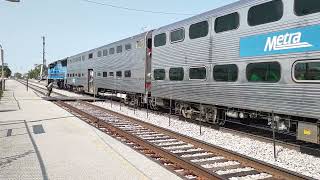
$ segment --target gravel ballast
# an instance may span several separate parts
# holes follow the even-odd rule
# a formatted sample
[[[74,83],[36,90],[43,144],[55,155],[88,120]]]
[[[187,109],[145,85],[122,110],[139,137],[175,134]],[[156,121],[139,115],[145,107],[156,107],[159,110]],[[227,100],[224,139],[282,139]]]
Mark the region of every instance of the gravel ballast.
[[[201,127],[201,136],[200,133],[200,127],[195,124],[179,120],[174,117],[170,117],[170,127],[169,124],[169,119],[168,115],[161,115],[153,113],[149,111],[148,117],[145,109],[137,110],[134,112],[133,108],[122,105],[120,111],[120,107],[119,103],[112,103],[112,108],[109,100],[105,102],[95,102],[93,104],[136,118],[179,133],[198,139],[229,150],[278,166],[298,173],[318,179],[320,179],[320,158],[298,152],[298,151],[289,149],[281,146],[276,146],[277,154],[277,160],[274,159],[273,150],[273,144],[259,141],[245,137],[243,137],[229,133],[220,131],[206,127]]]

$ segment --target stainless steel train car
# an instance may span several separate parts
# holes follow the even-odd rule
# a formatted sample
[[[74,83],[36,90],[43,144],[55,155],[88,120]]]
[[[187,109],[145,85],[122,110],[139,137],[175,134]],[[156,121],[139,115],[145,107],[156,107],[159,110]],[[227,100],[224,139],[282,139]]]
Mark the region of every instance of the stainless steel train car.
[[[273,122],[278,131],[297,133],[298,139],[319,144],[320,103],[320,0],[241,0],[240,1],[157,29],[70,57],[68,63],[67,85],[89,93],[115,92],[124,94],[125,101],[154,108],[161,107],[169,108],[185,117],[222,125],[229,120],[244,123],[258,124],[264,127],[270,127]]]
[[[115,42],[89,51],[78,54],[68,58],[68,71],[67,80],[69,87],[92,94],[105,93],[120,93],[125,96],[126,103],[137,103],[138,105],[146,101],[148,96],[151,82],[151,75],[150,77],[151,69],[150,58],[151,44],[151,32],[147,32]]]
[[[151,91],[156,105],[169,106],[171,100],[175,107],[185,118],[196,118],[209,122],[222,124],[228,119],[238,120],[245,123],[255,122],[257,119],[266,126],[270,126],[273,118],[276,122],[277,131],[298,131],[298,138],[305,141],[319,143],[320,93],[320,0],[243,0],[182,21],[165,26],[155,30],[152,35],[154,39],[152,65],[153,78]],[[272,113],[275,117],[270,119]]]

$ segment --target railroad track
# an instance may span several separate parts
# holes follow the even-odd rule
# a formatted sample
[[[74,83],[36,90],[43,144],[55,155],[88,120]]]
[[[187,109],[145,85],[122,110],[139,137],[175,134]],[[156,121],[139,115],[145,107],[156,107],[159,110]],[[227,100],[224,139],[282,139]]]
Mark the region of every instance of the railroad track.
[[[152,158],[180,176],[186,179],[262,179],[311,179],[309,177],[292,172],[230,151],[177,133],[121,114],[84,102],[67,102],[58,101],[57,104],[67,110],[94,126],[125,143],[140,152]]]
[[[47,92],[48,92],[47,89],[39,86],[35,85],[34,84],[29,82],[28,84],[28,88],[32,89],[33,90],[38,94],[41,94],[42,96],[46,96]],[[56,92],[52,92],[51,95],[53,97],[67,97],[67,96]],[[27,86],[27,82],[22,80],[17,80],[17,81],[26,86]]]
[[[261,141],[269,143],[273,142],[272,136],[272,132],[265,130],[254,129],[254,128],[247,126],[230,122],[225,127],[221,127],[213,126],[210,124],[201,121],[201,126],[211,127],[212,128],[217,129],[217,128],[221,131],[239,135],[255,139]],[[303,153],[308,154],[315,156],[320,157],[320,145],[313,144],[295,140],[293,137],[284,136],[284,135],[277,133],[276,140],[277,145],[280,145],[287,148],[291,149],[296,150]],[[29,87],[39,93],[45,96],[47,92],[45,88],[32,84],[34,83],[29,83]],[[52,96],[59,99],[64,100],[75,100],[73,99],[63,99],[67,97],[67,96],[56,92],[52,92]],[[186,119],[182,119],[191,123],[197,124],[200,122]],[[26,81],[18,81],[21,83],[26,85]],[[158,111],[151,111],[158,114]],[[159,112],[162,113],[169,114],[166,112]],[[176,116],[178,118],[182,118],[177,116]],[[89,101],[93,100],[88,99]],[[171,115],[174,116],[176,115]]]
[[[224,132],[234,134],[239,136],[246,137],[260,141],[268,143],[273,143],[272,132],[271,130],[263,130],[259,128],[254,128],[254,127],[229,121],[223,126],[214,125],[212,124],[195,120],[186,119],[178,115],[172,114],[164,110],[160,111],[148,110],[154,113],[166,117],[170,116],[180,120],[206,127],[218,130]],[[296,137],[280,133],[276,133],[276,137],[275,141],[277,145],[279,145],[289,149],[295,150],[302,153],[312,155],[320,158],[320,145],[305,142],[296,140]],[[116,104],[119,104],[119,102],[112,102]]]

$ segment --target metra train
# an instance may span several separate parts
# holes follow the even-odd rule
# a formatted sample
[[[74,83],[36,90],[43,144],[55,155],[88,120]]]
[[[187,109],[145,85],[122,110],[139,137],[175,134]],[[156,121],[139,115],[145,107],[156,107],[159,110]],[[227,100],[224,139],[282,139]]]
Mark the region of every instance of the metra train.
[[[320,106],[320,0],[242,0],[235,3],[147,32],[78,54],[67,58],[67,71],[64,78],[64,86],[71,89],[88,93],[103,94],[109,92],[120,95],[125,103],[149,107],[155,109],[159,107],[171,109],[185,117],[222,125],[227,120],[260,125],[264,127],[271,127],[271,121],[275,120],[277,130],[283,132],[292,132],[297,133],[297,139],[319,144]]]

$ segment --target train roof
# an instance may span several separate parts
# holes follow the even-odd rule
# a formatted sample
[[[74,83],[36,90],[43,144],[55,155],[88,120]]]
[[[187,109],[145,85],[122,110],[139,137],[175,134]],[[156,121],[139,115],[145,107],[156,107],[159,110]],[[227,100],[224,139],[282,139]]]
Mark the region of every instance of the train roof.
[[[119,40],[102,46],[88,50],[74,55],[69,57],[70,58],[74,58],[74,57],[83,55],[89,53],[97,51],[99,49],[103,49],[110,48],[110,46],[114,46],[125,43],[125,42],[129,42],[136,39],[141,38],[146,36],[146,35],[149,31],[145,32],[144,32],[130,37]]]
[[[240,8],[247,7],[245,6],[250,6],[254,5],[258,3],[262,3],[272,1],[270,0],[239,0],[239,1],[220,7],[217,8],[203,13],[193,16],[183,20],[166,25],[159,28],[155,29],[155,31],[171,30],[183,25],[189,24],[203,20],[210,18],[208,17],[213,17],[228,14],[226,13],[230,13]]]

